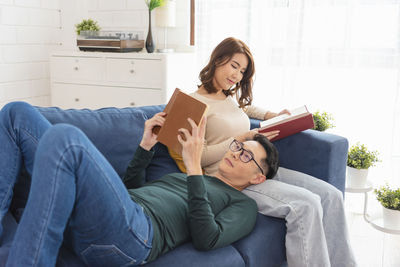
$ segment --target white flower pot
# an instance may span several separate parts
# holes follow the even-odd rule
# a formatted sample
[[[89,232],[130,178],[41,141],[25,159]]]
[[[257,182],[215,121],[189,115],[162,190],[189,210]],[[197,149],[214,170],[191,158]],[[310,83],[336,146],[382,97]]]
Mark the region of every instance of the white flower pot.
[[[346,180],[348,189],[349,188],[357,188],[355,189],[361,188],[365,188],[367,180],[368,174],[368,170],[370,169],[358,169],[350,167],[347,166],[347,175]]]
[[[398,210],[396,210],[388,209],[382,206],[383,212],[383,221],[384,227],[393,230],[400,230],[400,211]]]

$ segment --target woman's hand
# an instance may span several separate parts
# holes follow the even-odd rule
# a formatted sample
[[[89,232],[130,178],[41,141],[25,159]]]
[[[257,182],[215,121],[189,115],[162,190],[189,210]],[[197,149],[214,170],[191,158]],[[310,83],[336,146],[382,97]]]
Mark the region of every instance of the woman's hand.
[[[153,133],[153,128],[156,126],[160,126],[162,127],[165,121],[164,115],[165,117],[166,113],[162,112],[160,112],[155,114],[152,118],[148,119],[145,123],[143,136],[141,142],[140,141],[140,146],[144,149],[149,151],[157,142],[157,135]]]
[[[291,115],[290,111],[287,109],[285,109],[283,110],[278,113],[270,112],[271,111],[266,112],[266,114],[264,116],[264,120],[267,120],[283,114]]]
[[[290,111],[287,109],[285,109],[281,111],[277,114],[279,115],[277,116],[285,114],[290,115],[291,115]]]
[[[178,131],[183,134],[184,138],[180,135],[178,135],[178,140],[182,146],[182,157],[187,171],[187,175],[202,175],[201,162],[201,157],[203,149],[205,132],[206,117],[204,117],[198,127],[193,120],[189,118],[188,120],[192,127],[192,134],[190,134],[189,130],[182,128]]]

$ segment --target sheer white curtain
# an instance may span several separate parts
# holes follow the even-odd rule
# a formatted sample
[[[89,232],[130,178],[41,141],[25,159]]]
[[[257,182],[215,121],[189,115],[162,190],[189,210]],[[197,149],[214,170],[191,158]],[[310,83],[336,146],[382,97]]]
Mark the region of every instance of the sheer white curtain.
[[[196,41],[199,71],[205,64],[212,50],[220,41],[229,36],[240,38],[248,44],[255,58],[256,72],[254,91],[254,104],[265,107],[274,111],[306,104],[312,112],[319,110],[333,114],[335,127],[328,131],[347,137],[351,145],[360,141],[370,149],[379,151],[382,162],[371,170],[371,178],[376,185],[386,180],[400,186],[400,101],[399,97],[400,79],[399,54],[400,46],[400,1],[389,0],[213,0],[196,0]]]

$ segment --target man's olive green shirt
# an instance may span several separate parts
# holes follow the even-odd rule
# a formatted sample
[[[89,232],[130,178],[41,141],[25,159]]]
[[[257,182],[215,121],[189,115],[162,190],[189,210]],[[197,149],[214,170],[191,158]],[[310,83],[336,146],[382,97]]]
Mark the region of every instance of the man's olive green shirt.
[[[188,176],[183,173],[175,173],[164,176],[160,179],[145,183],[145,169],[152,159],[154,152],[145,150],[139,147],[128,167],[123,180],[133,200],[144,208],[145,213],[151,218],[154,234],[152,244],[152,249],[147,261],[152,261],[161,255],[186,242],[191,241],[198,250],[208,250],[225,246],[230,244],[245,236],[251,232],[256,222],[257,207],[255,201],[215,177],[204,175],[194,175]]]

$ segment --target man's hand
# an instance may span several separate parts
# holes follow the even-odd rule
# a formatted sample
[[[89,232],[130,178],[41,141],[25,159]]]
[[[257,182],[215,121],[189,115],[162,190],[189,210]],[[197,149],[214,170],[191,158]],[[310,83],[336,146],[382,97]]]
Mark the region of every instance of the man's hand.
[[[184,136],[186,140],[185,140],[178,134],[178,140],[182,146],[182,155],[185,166],[187,171],[187,175],[202,175],[201,162],[201,157],[203,149],[205,132],[206,118],[205,116],[198,127],[193,120],[189,118],[188,120],[192,127],[192,135],[188,130],[183,128],[179,129],[179,130]]]
[[[145,122],[144,131],[142,139],[140,143],[140,146],[144,149],[149,151],[157,142],[156,137],[157,139],[157,135],[153,133],[152,129],[156,126],[163,126],[165,120],[164,116],[167,114],[163,112],[159,112],[154,115],[151,119],[149,119]]]
[[[251,130],[242,135],[235,137],[235,139],[241,142],[244,142],[248,140],[252,140],[253,139],[255,134],[261,134],[265,136],[270,140],[274,138],[279,135],[279,130],[270,131],[270,132],[259,133],[259,128],[255,128]]]
[[[258,134],[261,134],[268,138],[268,140],[271,140],[279,135],[280,131],[281,130],[275,130],[273,131],[272,131],[260,133]],[[257,134],[259,129],[258,127],[257,129],[253,129],[257,131]]]

